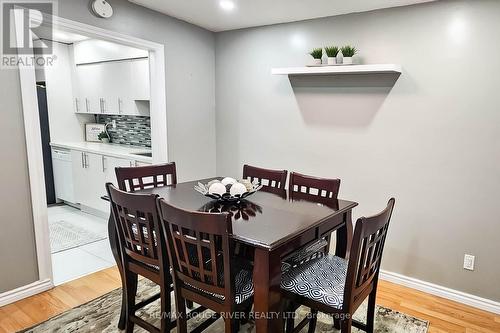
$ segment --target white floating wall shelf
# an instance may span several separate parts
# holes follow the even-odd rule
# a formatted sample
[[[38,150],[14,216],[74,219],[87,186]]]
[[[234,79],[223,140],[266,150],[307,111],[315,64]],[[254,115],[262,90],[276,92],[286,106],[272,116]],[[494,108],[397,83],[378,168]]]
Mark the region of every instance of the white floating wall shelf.
[[[274,75],[287,75],[291,76],[304,75],[304,76],[311,75],[326,75],[349,74],[400,74],[402,71],[402,66],[395,64],[372,64],[368,65],[345,65],[327,66],[301,67],[272,68],[271,73]]]

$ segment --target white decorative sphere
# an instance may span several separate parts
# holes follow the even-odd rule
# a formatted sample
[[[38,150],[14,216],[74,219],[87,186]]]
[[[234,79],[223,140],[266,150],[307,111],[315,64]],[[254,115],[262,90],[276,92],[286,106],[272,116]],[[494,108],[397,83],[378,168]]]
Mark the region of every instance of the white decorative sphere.
[[[237,182],[233,184],[230,189],[230,193],[232,196],[241,195],[247,192],[247,189],[245,185]]]
[[[210,185],[208,192],[211,194],[218,194],[222,196],[225,192],[226,194],[226,187],[221,183],[212,183],[214,184]]]
[[[226,178],[222,179],[221,183],[224,185],[231,185],[236,183],[237,182],[234,178],[228,177],[224,177]]]
[[[207,186],[209,187],[213,184],[216,183],[220,183],[220,180],[216,179],[213,179],[215,180],[210,180],[212,181],[208,182]]]

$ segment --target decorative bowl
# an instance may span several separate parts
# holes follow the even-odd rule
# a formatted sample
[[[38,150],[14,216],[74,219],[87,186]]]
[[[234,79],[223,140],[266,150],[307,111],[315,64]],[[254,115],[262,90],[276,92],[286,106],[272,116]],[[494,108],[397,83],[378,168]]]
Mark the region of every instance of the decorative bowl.
[[[215,200],[222,202],[235,203],[240,201],[253,194],[262,188],[262,186],[256,179],[252,182],[247,181],[245,185],[247,191],[241,194],[232,195],[229,188],[235,184],[231,184],[226,186],[226,192],[221,194],[217,193],[209,193],[210,186],[216,183],[220,183],[220,180],[213,180],[206,184],[199,182],[194,186],[194,190],[195,190],[203,195]],[[240,184],[242,183],[235,183]]]

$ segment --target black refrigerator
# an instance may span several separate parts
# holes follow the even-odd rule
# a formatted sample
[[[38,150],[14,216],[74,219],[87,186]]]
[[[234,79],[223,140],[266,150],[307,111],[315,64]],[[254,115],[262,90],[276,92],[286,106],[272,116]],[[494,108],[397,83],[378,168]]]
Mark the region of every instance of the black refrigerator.
[[[52,160],[50,142],[49,120],[48,113],[46,89],[45,82],[37,82],[37,92],[39,113],[41,137],[45,182],[47,204],[55,204],[56,202],[55,190],[53,172]]]

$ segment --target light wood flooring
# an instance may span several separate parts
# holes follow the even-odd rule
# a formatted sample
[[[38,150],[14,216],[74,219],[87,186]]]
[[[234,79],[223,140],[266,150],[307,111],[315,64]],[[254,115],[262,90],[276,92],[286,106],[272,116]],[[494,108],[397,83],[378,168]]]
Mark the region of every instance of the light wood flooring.
[[[473,308],[435,296],[380,280],[377,304],[423,319],[430,321],[430,333],[454,332],[459,333],[500,333],[500,316]],[[0,333],[15,332],[46,320],[60,313],[96,298],[120,286],[120,277],[116,266],[55,287],[51,290],[0,308]]]

